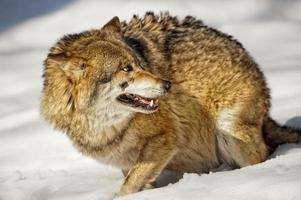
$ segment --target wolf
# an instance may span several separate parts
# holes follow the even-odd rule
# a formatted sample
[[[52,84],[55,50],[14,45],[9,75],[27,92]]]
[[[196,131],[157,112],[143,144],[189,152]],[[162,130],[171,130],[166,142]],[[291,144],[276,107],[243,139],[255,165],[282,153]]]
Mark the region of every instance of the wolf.
[[[301,131],[296,129],[280,125],[270,117],[271,97],[263,74],[254,60],[239,42],[228,35],[205,25],[202,21],[190,16],[180,19],[167,13],[157,15],[148,11],[143,17],[133,16],[129,22],[120,22],[119,18],[115,17],[102,27],[77,34],[69,34],[60,39],[51,49],[44,63],[44,83],[40,106],[42,116],[56,128],[66,133],[80,152],[101,162],[118,167],[124,172],[125,180],[118,194],[121,196],[152,187],[157,177],[164,169],[180,173],[207,173],[224,163],[237,168],[256,164],[265,161],[272,150],[282,143],[295,143],[301,141]]]

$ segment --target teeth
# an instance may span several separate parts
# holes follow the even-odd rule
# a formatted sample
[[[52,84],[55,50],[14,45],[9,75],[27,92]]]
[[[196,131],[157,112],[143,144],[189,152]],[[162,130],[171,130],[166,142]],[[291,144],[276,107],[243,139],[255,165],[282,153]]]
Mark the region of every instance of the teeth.
[[[150,102],[150,106],[153,106],[154,105],[154,101],[152,99]]]
[[[143,97],[137,95],[131,94],[125,94],[121,96],[123,97],[118,98],[120,99],[119,100],[124,102],[125,103],[130,104],[134,107],[142,107],[146,109],[153,110],[158,107],[158,103],[159,101],[158,99],[154,99]]]

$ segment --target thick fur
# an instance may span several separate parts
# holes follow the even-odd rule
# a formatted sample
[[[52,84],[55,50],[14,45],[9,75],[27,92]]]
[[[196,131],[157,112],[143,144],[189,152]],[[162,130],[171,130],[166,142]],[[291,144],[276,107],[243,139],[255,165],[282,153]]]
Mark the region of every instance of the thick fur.
[[[224,163],[237,167],[241,167],[262,162],[267,158],[269,149],[268,144],[273,148],[282,143],[300,141],[299,130],[281,127],[269,117],[270,95],[263,73],[241,44],[227,35],[205,25],[201,21],[189,16],[181,20],[167,14],[155,15],[149,12],[142,18],[135,16],[128,22],[120,23],[118,17],[114,18],[102,28],[65,36],[52,47],[45,62],[43,93],[41,99],[41,114],[57,128],[67,133],[79,151],[100,161],[121,168],[126,177],[119,196],[139,191],[153,182],[163,169],[171,170],[182,173],[187,172],[206,173]],[[159,98],[159,108],[154,113],[127,107],[116,100],[117,96],[124,92],[129,92],[152,98]],[[168,93],[161,88],[164,79],[172,81],[172,88]],[[133,65],[133,72],[122,72],[122,66]]]

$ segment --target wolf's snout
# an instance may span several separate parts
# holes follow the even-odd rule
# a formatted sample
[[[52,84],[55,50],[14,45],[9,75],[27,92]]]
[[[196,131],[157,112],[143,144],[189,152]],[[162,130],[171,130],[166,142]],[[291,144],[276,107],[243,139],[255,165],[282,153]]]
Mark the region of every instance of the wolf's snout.
[[[167,80],[163,80],[163,88],[167,91],[169,91],[171,89],[172,83],[171,82]]]

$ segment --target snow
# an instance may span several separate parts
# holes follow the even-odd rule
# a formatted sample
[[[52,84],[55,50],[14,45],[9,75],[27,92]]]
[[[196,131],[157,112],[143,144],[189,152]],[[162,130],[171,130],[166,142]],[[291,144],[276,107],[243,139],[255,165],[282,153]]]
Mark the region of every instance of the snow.
[[[73,147],[66,136],[54,130],[40,118],[38,108],[40,92],[42,87],[42,63],[50,46],[60,37],[65,34],[100,27],[113,16],[117,15],[122,19],[129,19],[133,13],[143,14],[146,10],[163,11],[169,10],[173,14],[183,16],[188,14],[199,17],[206,23],[235,36],[248,50],[262,68],[272,91],[273,103],[272,116],[280,122],[301,127],[301,36],[301,2],[297,0],[286,1],[276,0],[233,0],[225,1],[159,0],[101,1],[83,0],[79,1],[65,0],[61,1],[14,0],[14,1],[0,1],[0,126],[0,200],[7,200],[65,200],[69,199],[76,200],[111,200],[123,182],[120,170],[99,163],[78,153]],[[301,145],[289,144],[281,146],[265,163],[234,170],[221,169],[217,172],[202,175],[186,174],[177,182],[167,186],[130,195],[119,199],[143,200],[154,199],[175,200],[182,199],[231,200],[235,199],[246,200],[284,200],[301,200]],[[175,177],[168,174],[159,178],[162,185],[174,181]]]

